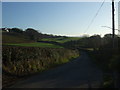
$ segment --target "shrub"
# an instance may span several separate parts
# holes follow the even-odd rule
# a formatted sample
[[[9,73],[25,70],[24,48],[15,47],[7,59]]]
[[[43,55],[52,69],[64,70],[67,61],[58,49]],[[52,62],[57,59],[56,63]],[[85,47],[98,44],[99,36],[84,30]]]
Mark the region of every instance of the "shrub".
[[[79,57],[77,56],[79,55],[77,51],[65,49],[63,48],[48,48],[32,47],[19,47],[7,46],[3,46],[3,63],[2,61],[3,65],[3,69],[4,71],[13,75],[23,76],[42,71],[56,65],[68,62],[71,58]]]

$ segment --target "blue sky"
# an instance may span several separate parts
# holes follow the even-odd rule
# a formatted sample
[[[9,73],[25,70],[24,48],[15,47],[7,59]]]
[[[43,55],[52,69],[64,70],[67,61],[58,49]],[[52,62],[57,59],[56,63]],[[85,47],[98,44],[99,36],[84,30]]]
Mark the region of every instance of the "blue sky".
[[[1,12],[0,17],[0,27],[2,27],[2,20],[1,22],[2,18],[2,3],[0,1],[0,14]]]
[[[23,29],[29,28],[33,28],[40,31],[40,32],[45,33],[60,35],[79,36],[85,34],[93,35],[94,34],[98,34],[102,35],[107,33],[111,33],[111,30],[107,28],[101,27],[102,26],[107,26],[111,27],[111,2],[105,2],[98,15],[90,27],[86,32],[86,30],[92,19],[96,13],[102,2],[2,2],[2,26],[5,27],[17,27]],[[116,14],[116,18],[117,19],[117,15]],[[116,19],[116,23],[117,23],[117,21]],[[117,25],[116,24],[116,26],[117,29]],[[117,9],[117,6],[116,7]]]

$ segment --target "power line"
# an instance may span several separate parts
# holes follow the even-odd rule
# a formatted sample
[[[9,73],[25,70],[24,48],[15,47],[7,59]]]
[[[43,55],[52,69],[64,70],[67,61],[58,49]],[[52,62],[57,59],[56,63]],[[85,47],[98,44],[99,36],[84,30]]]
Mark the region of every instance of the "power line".
[[[105,28],[113,29],[111,27],[107,26],[100,26],[103,27],[107,27]],[[115,29],[115,30],[120,31],[119,29]]]
[[[91,21],[87,28],[87,29],[83,32],[86,33],[94,21],[101,9],[104,4],[105,0],[103,0],[103,1],[100,7]]]

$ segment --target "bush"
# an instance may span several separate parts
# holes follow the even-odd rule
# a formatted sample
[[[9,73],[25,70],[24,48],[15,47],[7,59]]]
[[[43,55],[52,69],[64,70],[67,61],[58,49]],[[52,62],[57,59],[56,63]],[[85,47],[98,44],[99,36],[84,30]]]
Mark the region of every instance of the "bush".
[[[120,72],[120,55],[112,55],[114,56],[110,59],[109,68],[111,68],[114,72],[114,70]]]
[[[4,71],[13,75],[23,76],[42,71],[49,68],[59,64],[65,63],[67,62],[72,58],[78,57],[78,55],[79,55],[77,51],[65,49],[63,48],[48,48],[32,47],[19,47],[7,46],[3,46],[3,52],[2,50],[3,58],[3,63],[2,61],[3,65],[2,64],[3,68]]]

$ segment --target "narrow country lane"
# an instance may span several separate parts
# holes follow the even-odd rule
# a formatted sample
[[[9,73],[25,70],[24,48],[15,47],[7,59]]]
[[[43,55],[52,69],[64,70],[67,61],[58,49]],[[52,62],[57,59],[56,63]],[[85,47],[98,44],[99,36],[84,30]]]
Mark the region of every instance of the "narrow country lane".
[[[21,81],[10,87],[13,88],[98,88],[100,87],[103,80],[102,80],[103,78],[102,71],[97,68],[90,60],[87,54],[88,53],[82,52],[80,57],[75,60],[72,61],[68,63],[58,67],[44,72],[39,74],[26,79],[26,80]]]

